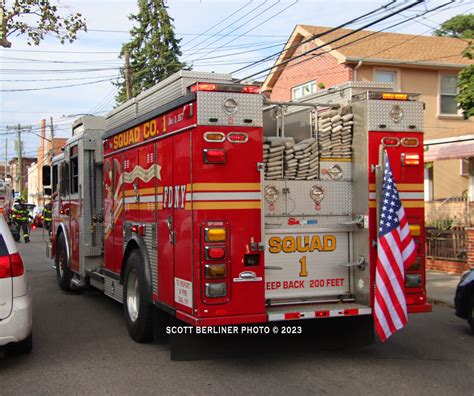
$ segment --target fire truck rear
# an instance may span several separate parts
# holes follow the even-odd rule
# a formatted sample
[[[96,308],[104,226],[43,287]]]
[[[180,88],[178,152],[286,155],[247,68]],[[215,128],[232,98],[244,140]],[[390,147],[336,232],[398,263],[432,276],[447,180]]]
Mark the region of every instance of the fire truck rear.
[[[106,118],[82,117],[73,125],[73,136],[67,143],[63,154],[55,158],[52,165],[53,227],[48,253],[55,261],[59,286],[65,290],[93,286],[123,304],[129,334],[138,342],[151,340],[154,314],[159,311],[194,326],[236,325],[291,320],[363,316],[372,333],[377,224],[382,168],[379,157],[386,148],[417,247],[417,261],[407,270],[405,290],[409,312],[425,312],[432,309],[426,301],[425,279],[423,185],[423,104],[414,95],[393,92],[387,84],[350,83],[314,95],[301,102],[280,103],[267,101],[254,86],[234,84],[230,75],[181,71],[115,109]]]

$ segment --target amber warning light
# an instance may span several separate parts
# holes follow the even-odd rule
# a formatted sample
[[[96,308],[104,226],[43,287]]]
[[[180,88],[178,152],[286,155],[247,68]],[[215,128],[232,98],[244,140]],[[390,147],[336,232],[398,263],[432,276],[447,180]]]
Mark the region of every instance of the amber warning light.
[[[232,92],[241,93],[260,94],[261,90],[259,86],[246,85],[232,84],[224,84],[202,83],[197,83],[191,87],[191,92],[206,91]]]

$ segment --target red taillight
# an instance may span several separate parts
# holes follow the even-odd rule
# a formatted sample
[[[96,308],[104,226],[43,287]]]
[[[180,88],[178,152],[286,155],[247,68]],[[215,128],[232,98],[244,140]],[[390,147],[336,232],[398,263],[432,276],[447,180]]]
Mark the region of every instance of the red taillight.
[[[357,315],[359,314],[359,310],[357,309],[345,309],[344,312],[344,316],[352,316]]]
[[[223,149],[205,149],[203,150],[204,154],[204,162],[208,164],[220,164],[225,163],[225,150]]]
[[[261,88],[258,86],[244,86],[243,88],[243,92],[246,93],[252,93],[259,94],[261,92]]]
[[[395,147],[399,146],[400,142],[398,138],[394,137],[386,137],[382,139],[382,144],[386,147]]]
[[[401,158],[401,162],[403,166],[415,166],[419,165],[420,161],[419,154],[409,153],[402,153]]]
[[[326,310],[322,311],[315,311],[315,316],[318,317],[329,317],[330,315],[330,314],[329,310]]]
[[[216,91],[217,87],[216,84],[204,83],[197,83],[197,84],[192,86],[191,89],[192,92],[203,91]]]
[[[236,132],[232,132],[227,135],[227,140],[232,143],[246,143],[248,140],[248,136],[246,133]]]
[[[24,267],[22,259],[19,253],[15,253],[9,256],[4,256],[0,257],[0,279],[5,278],[12,277],[16,277],[20,276],[24,274]]]
[[[11,276],[11,265],[9,256],[3,256],[1,257],[0,258],[0,279],[6,278]]]
[[[15,253],[11,255],[10,256],[12,272],[12,277],[15,277],[20,276],[24,274],[24,267],[22,259],[19,253]]]
[[[223,247],[206,247],[206,255],[208,259],[221,259],[225,258],[225,248]]]
[[[300,319],[301,317],[301,313],[299,312],[289,312],[284,314],[284,319],[287,320],[296,319]]]

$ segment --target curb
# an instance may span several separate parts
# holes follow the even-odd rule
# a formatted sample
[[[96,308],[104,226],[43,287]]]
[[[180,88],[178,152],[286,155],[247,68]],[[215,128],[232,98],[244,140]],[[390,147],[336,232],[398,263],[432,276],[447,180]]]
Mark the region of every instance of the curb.
[[[435,305],[443,306],[447,306],[454,309],[455,308],[454,303],[448,303],[444,301],[438,300],[431,298],[427,298],[427,301],[432,304]]]

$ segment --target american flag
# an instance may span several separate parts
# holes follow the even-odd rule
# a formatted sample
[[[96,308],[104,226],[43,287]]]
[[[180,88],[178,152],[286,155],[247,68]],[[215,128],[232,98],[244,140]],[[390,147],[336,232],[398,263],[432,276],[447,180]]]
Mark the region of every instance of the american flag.
[[[405,288],[405,268],[411,264],[416,257],[415,245],[411,235],[405,214],[393,176],[388,155],[385,150],[384,155],[385,166],[382,197],[380,203],[380,215],[377,250],[378,255],[376,268],[375,311],[375,327],[380,339],[384,341],[407,323],[407,310],[404,292]]]

